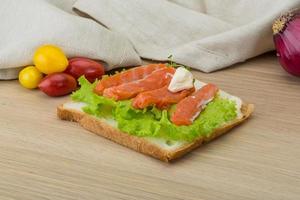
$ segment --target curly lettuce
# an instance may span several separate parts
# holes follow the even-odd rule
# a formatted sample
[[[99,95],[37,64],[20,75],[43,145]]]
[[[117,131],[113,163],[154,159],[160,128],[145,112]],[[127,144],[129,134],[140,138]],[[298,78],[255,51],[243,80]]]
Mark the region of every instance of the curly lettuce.
[[[169,110],[160,110],[155,107],[146,108],[142,110],[136,109],[131,106],[131,100],[117,101],[98,95],[93,92],[97,82],[92,84],[83,77],[78,80],[82,88],[72,94],[72,99],[75,101],[85,102],[87,106],[83,108],[83,111],[92,115],[103,118],[111,118],[116,120],[119,129],[129,134],[141,137],[147,137],[160,138],[169,141],[192,141],[201,136],[208,136],[217,128],[230,121],[235,119],[237,117],[237,113],[234,101],[217,97],[213,101],[209,103],[192,125],[188,126],[177,126],[170,121],[170,113],[174,110],[176,105],[172,106]]]

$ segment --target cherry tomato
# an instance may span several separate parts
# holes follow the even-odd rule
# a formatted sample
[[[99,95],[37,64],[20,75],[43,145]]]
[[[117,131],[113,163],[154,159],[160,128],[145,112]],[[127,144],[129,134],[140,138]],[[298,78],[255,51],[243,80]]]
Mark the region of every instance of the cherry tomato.
[[[101,79],[102,75],[104,75],[105,71],[103,65],[93,60],[86,58],[73,58],[69,60],[69,65],[66,70],[65,73],[67,73],[71,75],[76,79],[77,79],[81,76],[84,75],[88,81],[89,80],[92,84],[96,79]]]
[[[53,96],[54,97],[66,95],[70,93],[75,90],[76,90],[77,86],[77,83],[75,79],[71,75],[64,73],[55,73],[53,74],[47,75],[41,82],[39,85],[39,89],[49,96]]]
[[[45,74],[49,74],[58,72],[62,72],[67,68],[68,64],[68,60],[64,53],[59,47],[52,45],[45,45],[41,46],[35,51],[33,59],[34,63],[38,70]]]
[[[33,66],[29,66],[25,68],[19,73],[19,81],[22,86],[28,89],[33,89],[38,87],[38,85],[42,79],[43,77],[42,73],[39,71]]]

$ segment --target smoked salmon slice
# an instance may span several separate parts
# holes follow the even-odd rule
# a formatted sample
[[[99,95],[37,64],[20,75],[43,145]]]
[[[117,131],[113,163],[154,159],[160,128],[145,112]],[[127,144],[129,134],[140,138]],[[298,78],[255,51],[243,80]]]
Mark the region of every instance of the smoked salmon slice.
[[[193,122],[198,116],[202,110],[204,105],[205,105],[214,98],[218,91],[218,87],[213,84],[207,84],[190,96],[187,97],[182,100],[178,103],[174,112],[171,117],[171,120],[174,124],[179,126],[184,125],[191,125]]]
[[[158,89],[163,87],[169,84],[175,72],[175,69],[170,67],[167,67],[160,69],[153,72],[144,78],[132,82],[126,83],[116,86],[105,89],[103,93],[103,96],[117,100],[123,100],[132,98],[138,95],[139,93],[152,90]]]
[[[145,92],[139,94],[133,99],[132,106],[137,109],[142,109],[152,105],[154,105],[158,108],[163,109],[168,107],[169,105],[177,103],[181,100],[194,92],[195,90],[194,88],[183,90],[175,93],[171,92],[168,90],[168,86],[166,86],[159,89],[149,91]]]
[[[94,92],[100,95],[102,95],[104,90],[107,88],[120,85],[126,83],[138,80],[143,78],[152,73],[153,71],[166,67],[166,65],[164,64],[150,64],[148,65],[142,66],[131,69],[114,75],[104,79],[99,82],[95,88]]]

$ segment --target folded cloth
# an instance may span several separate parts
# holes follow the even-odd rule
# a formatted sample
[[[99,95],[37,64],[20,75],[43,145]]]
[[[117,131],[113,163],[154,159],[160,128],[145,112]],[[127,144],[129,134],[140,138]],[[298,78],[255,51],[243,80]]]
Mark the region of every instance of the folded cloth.
[[[128,66],[137,65],[141,63],[140,57],[139,57],[129,40],[116,32],[112,32],[100,25],[90,19],[73,15],[68,12],[72,10],[72,0],[67,0],[63,1],[59,0],[1,0],[0,13],[0,79],[12,79],[16,78],[21,67],[32,64],[32,59],[34,51],[38,46],[49,43],[57,45],[63,49],[69,57],[78,56],[83,56],[104,61],[108,70],[120,66]]]
[[[34,51],[39,45],[49,43],[58,45],[66,52],[69,57],[78,56],[88,57],[106,62],[108,70],[116,67],[137,65],[141,63],[140,57],[153,60],[164,61],[172,54],[172,61],[206,72],[210,72],[224,68],[274,49],[271,30],[272,22],[281,14],[300,5],[300,0],[191,0],[107,0],[2,0],[0,8],[0,79],[7,79],[16,78],[21,67],[32,64],[32,56]]]
[[[189,1],[183,0],[125,0],[78,0],[73,6],[82,12],[86,13],[113,31],[120,33],[128,38],[132,43],[140,56],[147,59],[164,60],[171,54],[174,61],[205,72],[212,72],[245,60],[274,49],[272,39],[272,33],[271,31],[272,23],[281,13],[300,5],[299,0],[199,0],[193,0]]]

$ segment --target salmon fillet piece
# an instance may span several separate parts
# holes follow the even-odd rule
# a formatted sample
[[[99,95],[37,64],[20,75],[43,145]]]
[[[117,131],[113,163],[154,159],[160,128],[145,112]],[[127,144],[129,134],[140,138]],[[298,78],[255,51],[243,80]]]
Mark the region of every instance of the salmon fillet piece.
[[[153,71],[166,67],[166,65],[164,64],[150,64],[148,65],[142,66],[131,69],[114,75],[107,78],[102,79],[97,85],[93,91],[97,94],[102,95],[104,90],[111,87],[120,85],[126,83],[138,80],[143,78],[152,73]]]
[[[142,109],[152,105],[154,105],[158,108],[162,109],[166,108],[172,104],[178,103],[178,102],[194,92],[195,90],[194,88],[183,90],[175,93],[171,92],[168,90],[168,86],[167,86],[162,87],[162,88],[150,91],[140,93],[133,99],[132,106],[137,109]]]
[[[174,112],[171,117],[171,120],[174,124],[179,126],[184,125],[191,125],[193,122],[198,116],[202,110],[204,105],[205,105],[214,98],[218,91],[218,87],[213,84],[207,84],[190,96],[187,97],[182,100],[178,103]]]
[[[169,84],[175,72],[175,69],[170,67],[166,67],[161,69],[160,69],[153,72],[144,78],[132,82],[126,83],[116,86],[105,89],[103,93],[103,96],[117,100],[123,100],[132,98],[138,95],[139,93],[156,89],[161,88]]]

